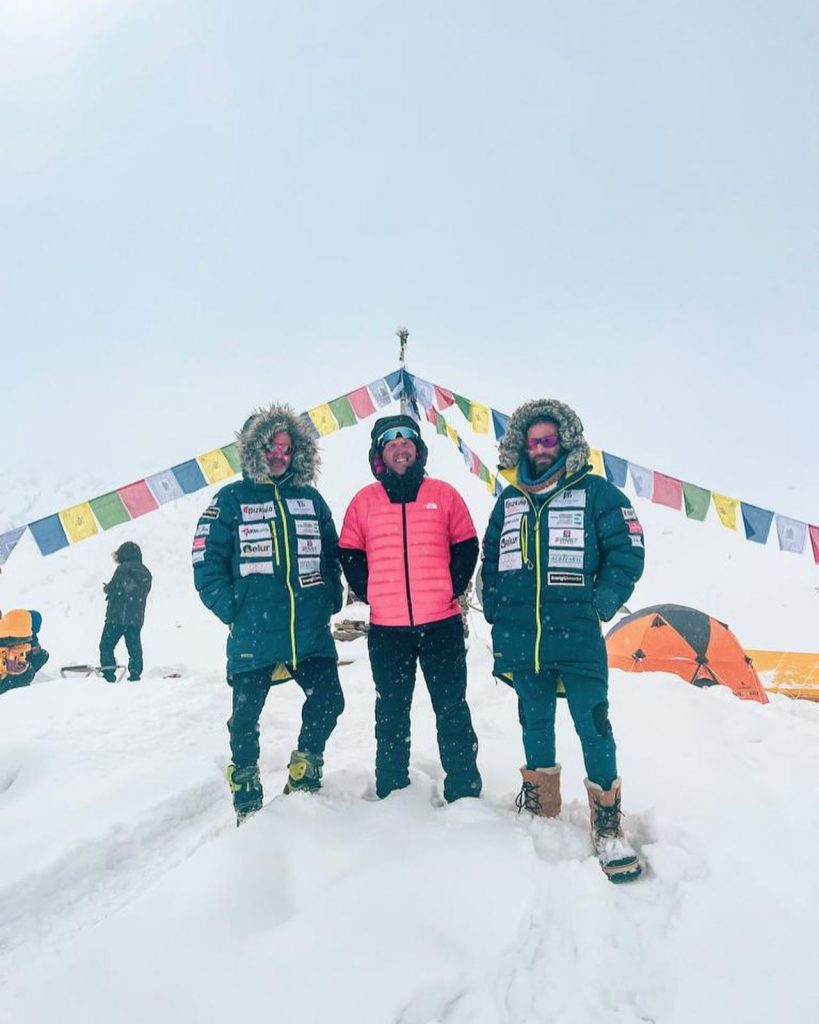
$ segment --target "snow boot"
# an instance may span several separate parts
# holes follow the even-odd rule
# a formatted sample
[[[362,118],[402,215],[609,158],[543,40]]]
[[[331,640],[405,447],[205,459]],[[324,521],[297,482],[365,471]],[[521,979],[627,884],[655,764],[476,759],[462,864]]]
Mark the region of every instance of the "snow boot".
[[[616,778],[608,791],[604,791],[601,786],[586,779],[585,783],[590,807],[592,840],[596,855],[604,872],[612,883],[621,883],[635,880],[641,875],[642,867],[636,853],[624,836],[621,824],[621,780]]]
[[[525,809],[535,815],[553,818],[558,816],[561,810],[560,777],[561,767],[559,764],[552,767],[544,768],[528,769],[524,766],[520,769],[523,781],[522,788],[515,801],[519,813]]]
[[[288,770],[288,779],[283,791],[286,794],[298,791],[314,792],[321,788],[322,771],[324,762],[322,756],[303,751],[294,750],[291,754]]]
[[[233,798],[233,805],[237,815],[237,826],[241,825],[248,818],[261,809],[263,802],[263,788],[261,783],[258,765],[252,765],[241,767],[230,764],[227,769],[226,776]]]

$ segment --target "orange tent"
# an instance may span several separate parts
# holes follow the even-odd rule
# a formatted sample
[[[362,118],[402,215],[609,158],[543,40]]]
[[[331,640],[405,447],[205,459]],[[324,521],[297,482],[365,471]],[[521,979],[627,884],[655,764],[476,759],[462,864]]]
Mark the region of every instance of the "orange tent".
[[[666,604],[645,608],[623,618],[607,633],[606,642],[610,666],[628,671],[647,672],[661,671],[673,673],[698,686],[727,685],[739,698],[768,703],[768,699],[751,660],[745,653],[737,639],[725,624],[698,610],[680,605]]]

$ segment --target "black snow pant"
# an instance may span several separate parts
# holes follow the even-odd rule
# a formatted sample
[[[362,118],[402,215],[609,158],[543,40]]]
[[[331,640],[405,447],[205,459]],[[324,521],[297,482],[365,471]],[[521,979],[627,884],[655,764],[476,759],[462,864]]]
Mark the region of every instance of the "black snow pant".
[[[438,747],[445,774],[444,795],[447,801],[480,794],[482,784],[476,761],[478,746],[466,700],[466,659],[462,621],[460,615],[450,619],[409,629],[371,625],[368,635],[369,656],[376,689],[375,720],[376,750],[376,791],[379,798],[409,784],[410,734],[410,714],[416,675],[416,667],[419,662],[427,685],[436,719]]]
[[[128,625],[106,622],[104,626],[99,646],[100,664],[104,678],[113,681],[116,660],[114,650],[120,639],[124,638],[128,654],[128,670],[129,678],[135,680],[140,678],[143,670],[143,654],[141,640],[141,626],[133,625]]]
[[[298,750],[323,756],[326,743],[344,707],[344,699],[339,680],[337,662],[330,658],[310,658],[298,664],[296,670],[290,669],[297,683],[304,692],[306,697],[302,710],[302,725],[298,740]],[[232,714],[227,723],[233,764],[240,768],[257,764],[259,757],[259,720],[272,684],[271,677],[272,665],[265,668],[236,674],[227,679],[232,689]]]

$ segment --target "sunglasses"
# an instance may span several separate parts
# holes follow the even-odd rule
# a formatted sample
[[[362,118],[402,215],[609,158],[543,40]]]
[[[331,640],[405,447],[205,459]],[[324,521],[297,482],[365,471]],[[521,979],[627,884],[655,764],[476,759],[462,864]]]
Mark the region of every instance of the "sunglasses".
[[[289,455],[293,453],[293,446],[289,444],[284,444],[271,442],[265,446],[265,451],[269,453],[275,453],[285,455]]]
[[[398,439],[417,440],[420,436],[418,432],[412,428],[404,426],[386,429],[379,437],[377,442],[377,446],[381,446],[387,443]]]
[[[547,436],[545,437],[527,439],[527,448],[531,451],[535,451],[540,447],[547,449],[554,449],[560,444],[560,440],[558,436]]]

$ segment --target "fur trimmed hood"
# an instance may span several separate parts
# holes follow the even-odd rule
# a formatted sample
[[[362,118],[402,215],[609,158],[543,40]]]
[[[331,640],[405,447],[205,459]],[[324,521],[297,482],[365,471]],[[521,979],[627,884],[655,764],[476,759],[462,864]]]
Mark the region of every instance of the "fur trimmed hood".
[[[561,446],[567,454],[566,473],[570,476],[583,469],[590,461],[590,448],[583,434],[583,424],[579,417],[569,405],[553,399],[540,399],[525,402],[512,414],[505,434],[499,446],[499,468],[509,469],[516,468],[526,451],[526,434],[529,427],[538,420],[550,420],[557,425]]]
[[[312,485],[317,478],[321,460],[311,426],[287,404],[273,404],[267,408],[259,409],[250,416],[237,436],[237,454],[244,474],[256,483],[269,482],[271,478],[263,450],[277,432],[284,431],[291,435],[294,448],[290,469],[289,479],[297,486]]]

